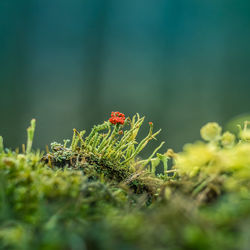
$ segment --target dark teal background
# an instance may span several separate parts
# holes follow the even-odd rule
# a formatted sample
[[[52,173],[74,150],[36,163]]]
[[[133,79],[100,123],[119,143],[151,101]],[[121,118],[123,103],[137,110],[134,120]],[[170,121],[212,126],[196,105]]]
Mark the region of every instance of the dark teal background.
[[[250,107],[250,0],[91,0],[0,0],[0,133],[4,138],[6,146],[15,148],[25,141],[26,134],[25,130],[31,118],[37,118],[36,145],[43,148],[52,141],[71,137],[72,128],[83,129],[90,129],[92,125],[108,119],[110,112],[118,110],[130,116],[137,112],[146,116],[147,121],[153,121],[156,127],[164,129],[159,137],[167,141],[167,146],[180,150],[183,143],[199,139],[199,128],[208,121],[217,121],[223,125],[230,119],[239,114],[249,113]]]

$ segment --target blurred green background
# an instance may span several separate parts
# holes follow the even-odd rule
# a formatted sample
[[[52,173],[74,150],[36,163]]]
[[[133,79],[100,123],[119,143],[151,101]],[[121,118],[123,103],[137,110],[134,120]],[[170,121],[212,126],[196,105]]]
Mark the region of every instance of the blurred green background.
[[[159,138],[167,141],[167,147],[172,147],[176,150],[180,150],[183,144],[199,138],[199,128],[208,121],[217,121],[224,126],[235,115],[248,113],[250,104],[249,92],[250,88],[250,0],[81,0],[0,0],[0,133],[4,138],[6,146],[15,148],[25,141],[25,130],[31,118],[37,118],[37,131],[34,146],[43,148],[52,141],[71,137],[72,128],[83,129],[91,129],[92,125],[108,119],[110,112],[118,110],[130,116],[137,112],[147,117],[147,121],[153,121],[157,128],[163,128]]]

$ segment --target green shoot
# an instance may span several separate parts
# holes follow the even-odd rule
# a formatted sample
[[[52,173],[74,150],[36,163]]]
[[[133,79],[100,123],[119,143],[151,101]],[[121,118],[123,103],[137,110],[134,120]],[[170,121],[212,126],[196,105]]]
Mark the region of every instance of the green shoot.
[[[33,119],[31,121],[31,126],[27,128],[27,139],[26,154],[29,154],[31,152],[33,140],[35,129],[36,121],[37,120]]]
[[[1,154],[4,150],[3,138],[4,137],[0,136],[0,152]]]

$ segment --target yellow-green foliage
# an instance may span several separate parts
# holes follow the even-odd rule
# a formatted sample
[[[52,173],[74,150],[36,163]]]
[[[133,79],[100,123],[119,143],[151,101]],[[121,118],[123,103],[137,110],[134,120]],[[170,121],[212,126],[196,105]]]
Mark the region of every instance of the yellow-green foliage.
[[[0,181],[2,199],[7,199],[13,210],[23,218],[31,221],[36,215],[34,212],[39,210],[40,202],[47,200],[53,202],[60,202],[65,201],[65,205],[71,202],[71,198],[76,200],[79,199],[88,188],[95,189],[101,188],[105,189],[104,184],[92,182],[91,186],[86,176],[83,176],[83,172],[79,170],[58,169],[56,170],[50,168],[40,161],[42,155],[38,152],[27,155],[25,154],[18,154],[14,152],[9,152],[0,154],[0,175],[1,183]],[[100,193],[95,196],[99,198]],[[2,207],[5,203],[1,203]],[[78,200],[78,206],[80,204]]]
[[[32,149],[35,124],[34,119],[27,131],[27,144],[23,148],[23,154],[4,148],[2,136],[0,139],[0,249],[111,249],[129,249],[133,250],[144,249],[171,249],[175,250],[186,249],[245,249],[249,236],[248,222],[250,221],[250,142],[248,136],[248,122],[239,132],[238,138],[227,131],[223,133],[221,127],[215,123],[210,123],[201,128],[201,135],[204,140],[185,145],[182,152],[177,154],[170,150],[162,154],[157,152],[161,145],[155,149],[147,159],[139,159],[135,158],[140,152],[159,132],[153,133],[152,122],[148,135],[140,142],[135,141],[144,118],[136,116],[124,123],[130,128],[126,129],[120,125],[114,126],[107,122],[94,127],[88,136],[84,137],[85,132],[75,131],[70,145],[67,139],[63,144],[51,143],[51,151],[44,155]],[[156,169],[161,163],[165,171],[154,176]],[[174,159],[174,166],[169,170],[168,159]]]
[[[74,133],[70,149],[73,152],[77,151],[78,153],[81,152],[94,154],[99,160],[105,160],[113,163],[117,165],[124,165],[131,166],[131,162],[134,161],[136,156],[143,150],[150,140],[155,139],[156,135],[160,133],[160,130],[154,133],[153,132],[153,122],[149,123],[150,128],[147,136],[139,142],[136,140],[138,132],[144,121],[144,117],[141,118],[137,113],[132,119],[128,118],[125,121],[125,126],[118,124],[114,125],[107,121],[100,125],[94,126],[92,130],[86,138],[82,138],[86,131],[79,132],[74,129]],[[155,153],[158,151],[163,144],[162,142],[159,147],[153,152],[153,154],[149,160],[152,158]],[[130,126],[126,129],[126,125]]]
[[[176,163],[175,167],[181,179],[192,181],[193,189],[193,194],[197,194],[202,191],[208,192],[212,190],[218,195],[223,191],[234,192],[239,192],[249,197],[248,195],[250,186],[249,182],[250,174],[250,143],[245,136],[245,132],[241,129],[240,134],[240,140],[235,143],[235,136],[228,131],[221,135],[221,127],[215,123],[209,123],[202,128],[201,131],[202,138],[208,141],[207,143],[199,141],[193,144],[188,144],[184,146],[183,152],[179,153],[176,159]]]
[[[155,190],[159,187],[151,184],[161,180],[150,181],[150,170],[154,175],[156,166],[162,161],[167,171],[167,161],[168,157],[165,155],[157,154],[156,158],[154,156],[164,143],[163,141],[152,153],[147,159],[138,161],[137,158],[138,154],[146,147],[150,140],[155,139],[160,130],[153,132],[153,123],[149,122],[149,131],[147,136],[138,143],[137,136],[145,118],[141,118],[138,114],[126,119],[124,125],[120,124],[113,125],[111,122],[107,121],[100,125],[94,126],[89,135],[84,137],[85,131],[78,132],[75,128],[71,144],[68,148],[67,146],[68,140],[64,140],[64,145],[56,142],[51,143],[51,152],[42,158],[52,168],[56,167],[76,169],[81,169],[85,175],[89,178],[101,180],[105,178],[111,181],[128,183],[127,184],[138,192],[151,191]],[[151,161],[153,167],[149,167]]]
[[[21,154],[6,150],[0,154],[0,249],[74,249],[75,244],[78,246],[84,246],[88,240],[81,240],[80,235],[84,236],[89,230],[89,226],[88,221],[101,219],[106,216],[110,209],[115,211],[117,207],[122,208],[127,200],[128,195],[121,189],[117,187],[110,188],[107,184],[101,182],[89,181],[87,176],[84,176],[82,170],[58,169],[53,169],[41,162],[41,154],[32,152]],[[73,239],[78,241],[74,243]]]

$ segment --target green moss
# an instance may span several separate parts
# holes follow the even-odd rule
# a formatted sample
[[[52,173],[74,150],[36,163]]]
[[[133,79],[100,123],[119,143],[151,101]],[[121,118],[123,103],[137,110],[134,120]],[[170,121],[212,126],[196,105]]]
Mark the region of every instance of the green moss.
[[[137,113],[132,119],[127,118],[124,125],[119,124],[113,125],[108,121],[106,121],[100,125],[94,126],[89,135],[83,138],[85,131],[79,132],[75,129],[70,147],[66,147],[68,141],[65,141],[64,145],[56,142],[51,143],[51,152],[50,152],[42,158],[52,168],[62,168],[77,169],[82,171],[84,175],[93,180],[100,180],[104,178],[107,182],[116,184],[121,183],[125,183],[137,193],[141,193],[145,191],[151,195],[155,195],[151,192],[156,187],[149,187],[150,182],[144,180],[149,174],[149,164],[157,152],[162,147],[163,142],[155,149],[148,159],[140,161],[135,160],[139,153],[143,150],[150,140],[155,139],[156,136],[160,131],[153,133],[153,122],[149,124],[149,131],[147,136],[139,142],[136,141],[137,134],[144,121],[144,117],[141,118]]]
[[[207,142],[197,142],[185,145],[183,151],[177,154],[170,150],[163,154],[157,153],[159,147],[146,159],[138,160],[136,156],[159,132],[153,133],[153,126],[151,122],[148,135],[140,142],[135,141],[143,120],[138,114],[131,119],[127,118],[124,127],[106,122],[93,128],[89,135],[83,138],[85,131],[80,132],[74,130],[72,141],[64,140],[63,144],[51,143],[51,151],[44,155],[32,149],[35,124],[33,120],[27,132],[27,144],[23,154],[4,149],[2,137],[0,137],[0,249],[148,249],[242,249],[248,240],[249,231],[247,226],[250,219],[250,201],[249,197],[250,185],[250,143],[246,136],[241,136],[237,142],[234,135],[226,132],[220,135],[221,129],[215,133],[212,125],[212,134],[208,131],[209,137],[202,135]],[[169,170],[168,159],[174,160],[174,166]],[[164,171],[158,175],[156,170],[162,164]],[[247,130],[247,125],[240,134]],[[204,127],[210,129],[210,125]]]

